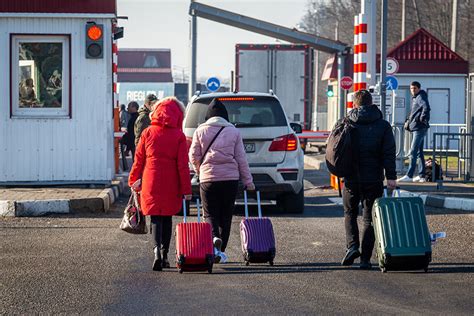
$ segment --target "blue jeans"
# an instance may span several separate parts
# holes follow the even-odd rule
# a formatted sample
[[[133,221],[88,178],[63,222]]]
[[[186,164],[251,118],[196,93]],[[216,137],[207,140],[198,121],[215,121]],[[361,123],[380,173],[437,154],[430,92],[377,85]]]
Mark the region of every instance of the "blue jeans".
[[[413,138],[411,146],[410,155],[410,162],[408,171],[407,175],[412,179],[415,172],[416,164],[419,157],[420,162],[419,167],[419,176],[424,178],[425,174],[425,162],[423,150],[424,144],[424,139],[427,132],[427,128],[422,130],[414,131],[413,134]]]

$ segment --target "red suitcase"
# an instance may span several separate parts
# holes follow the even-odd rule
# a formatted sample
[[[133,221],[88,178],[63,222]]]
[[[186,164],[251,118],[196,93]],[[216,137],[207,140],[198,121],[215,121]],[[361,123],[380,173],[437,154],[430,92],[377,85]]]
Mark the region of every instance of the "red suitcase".
[[[183,223],[179,223],[176,227],[176,259],[177,267],[180,274],[184,271],[207,271],[211,274],[214,261],[214,250],[212,240],[212,235],[210,223],[201,222],[199,199],[197,201],[198,218],[197,222],[187,223],[186,204],[184,199],[183,201],[183,208],[184,218]]]
[[[258,218],[249,218],[247,195],[247,191],[244,191],[245,215],[245,219],[241,220],[240,227],[241,241],[243,256],[247,266],[250,263],[264,263],[268,262],[271,266],[273,264],[276,253],[275,238],[272,224],[269,218],[262,217],[260,198],[260,192],[256,190],[258,210]]]

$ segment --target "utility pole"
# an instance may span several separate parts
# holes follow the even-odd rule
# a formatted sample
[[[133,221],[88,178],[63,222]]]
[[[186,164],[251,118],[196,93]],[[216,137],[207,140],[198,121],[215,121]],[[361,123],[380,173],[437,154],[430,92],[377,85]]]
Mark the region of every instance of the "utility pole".
[[[387,0],[381,0],[382,5],[381,10],[382,15],[381,20],[381,56],[380,61],[381,59],[380,70],[380,80],[381,106],[380,110],[382,111],[383,119],[386,119],[386,65],[387,43],[387,15],[388,11],[387,4]]]
[[[452,16],[452,20],[451,39],[451,50],[456,51],[456,44],[457,24],[457,18],[458,0],[453,0],[452,5],[453,5]]]
[[[190,75],[188,85],[188,100],[190,100],[195,93],[196,85],[196,75],[197,53],[197,16],[193,14],[190,21],[190,48],[191,53],[190,60]],[[195,0],[191,0],[192,3]]]
[[[403,41],[405,40],[406,32],[406,0],[402,0],[402,13],[401,30],[401,41]]]

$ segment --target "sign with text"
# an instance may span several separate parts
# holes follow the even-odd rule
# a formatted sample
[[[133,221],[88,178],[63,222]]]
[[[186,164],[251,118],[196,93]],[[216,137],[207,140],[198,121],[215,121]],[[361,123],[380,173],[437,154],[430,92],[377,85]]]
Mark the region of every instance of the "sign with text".
[[[345,90],[349,90],[352,86],[353,85],[353,81],[351,77],[347,76],[343,76],[345,77],[342,77],[340,82],[341,88]]]

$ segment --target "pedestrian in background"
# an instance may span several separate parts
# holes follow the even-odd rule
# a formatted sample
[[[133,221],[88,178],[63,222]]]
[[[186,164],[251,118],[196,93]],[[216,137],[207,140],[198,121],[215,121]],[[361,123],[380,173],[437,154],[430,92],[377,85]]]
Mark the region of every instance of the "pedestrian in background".
[[[129,118],[130,120],[130,115],[126,109],[125,104],[120,104],[119,122],[121,130],[122,128],[126,130],[128,124]]]
[[[396,181],[401,182],[425,182],[425,172],[426,174],[424,154],[423,150],[424,146],[424,139],[429,128],[430,112],[430,107],[427,94],[424,90],[421,90],[421,85],[418,81],[413,81],[410,86],[410,90],[412,97],[411,111],[406,123],[405,124],[405,129],[413,134],[410,152],[410,162],[407,174]],[[415,171],[418,158],[420,161],[418,171],[419,175],[413,178]]]
[[[135,153],[135,146],[134,139],[135,141],[134,126],[135,122],[138,116],[137,112],[139,107],[138,103],[134,101],[132,101],[127,105],[127,110],[130,116],[127,126],[126,130],[126,134],[124,135],[122,139],[122,143],[126,145],[126,151],[132,153],[132,161],[133,161]]]
[[[229,238],[235,201],[238,187],[239,178],[247,190],[255,190],[240,133],[237,128],[229,122],[228,114],[224,105],[216,98],[211,101],[205,118],[206,122],[200,125],[194,133],[188,157],[200,179],[200,192],[206,221],[211,224],[215,251],[215,261],[225,263],[227,259],[225,252]]]
[[[135,140],[134,138],[135,145],[138,145],[139,140],[142,133],[144,129],[148,127],[151,123],[150,115],[153,110],[154,105],[158,99],[155,94],[148,94],[145,99],[145,102],[143,107],[139,109],[138,113],[138,117],[135,123],[134,128]]]
[[[182,125],[184,114],[184,105],[174,97],[170,97],[161,100],[152,115],[151,125],[143,131],[138,144],[134,163],[129,178],[129,184],[133,190],[141,191],[140,198],[143,214],[151,216],[151,224],[154,243],[154,253],[153,270],[158,271],[170,267],[168,256],[172,230],[172,217],[181,210],[183,195],[187,201],[191,199],[191,185],[189,173],[186,138],[182,131]]]
[[[348,118],[355,128],[353,152],[355,156],[354,169],[350,176],[344,178],[344,186],[342,195],[344,211],[347,250],[341,265],[351,266],[356,258],[361,257],[360,269],[371,269],[370,261],[375,241],[375,236],[372,224],[372,209],[375,199],[383,195],[384,170],[388,189],[394,189],[396,185],[396,169],[395,165],[396,147],[391,125],[386,121],[382,119],[382,114],[376,105],[372,105],[372,96],[366,89],[354,93],[354,109],[348,114]],[[359,211],[359,205],[362,201],[363,209],[362,247],[360,252],[359,230],[357,222]]]

